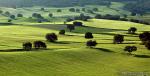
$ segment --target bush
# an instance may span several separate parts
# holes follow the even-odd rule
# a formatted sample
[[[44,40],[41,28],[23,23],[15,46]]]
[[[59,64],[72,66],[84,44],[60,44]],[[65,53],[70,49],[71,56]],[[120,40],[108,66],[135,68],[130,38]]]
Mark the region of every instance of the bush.
[[[131,27],[128,29],[128,33],[131,34],[135,34],[135,33],[137,30],[137,28],[135,27]]]
[[[120,16],[119,15],[115,15],[105,14],[107,15],[103,16],[103,19],[116,20],[120,20]]]
[[[65,30],[60,30],[59,33],[61,35],[65,35]]]
[[[91,32],[87,32],[86,34],[85,32],[85,38],[89,39],[92,38],[93,38],[93,36]]]
[[[84,8],[82,8],[82,11],[85,12],[87,10]]]
[[[73,25],[78,26],[83,26],[83,23],[81,22],[73,22]]]
[[[47,47],[47,46],[44,42],[40,41],[35,41],[34,44],[34,48],[37,49],[46,49]]]
[[[96,14],[95,18],[97,19],[101,19],[102,17],[102,15],[100,14]]]
[[[150,41],[146,41],[145,43],[145,47],[149,50],[150,50]]]
[[[71,12],[75,12],[76,11],[75,8],[70,8],[69,11]]]
[[[140,20],[134,19],[130,19],[130,21],[136,23],[140,23]]]
[[[10,16],[10,12],[6,11],[4,14],[7,16]]]
[[[116,43],[119,44],[123,42],[124,40],[124,36],[119,34],[118,34],[114,36],[114,41],[113,39],[114,43],[115,45]]]
[[[32,43],[30,42],[27,42],[23,43],[23,49],[27,51],[30,51],[32,48]]]
[[[7,19],[9,20],[7,21],[11,23],[13,21],[11,19]]]
[[[11,15],[10,17],[11,19],[15,19],[15,15]]]
[[[91,48],[96,46],[97,44],[98,43],[94,40],[95,41],[92,40],[88,40],[90,41],[87,41],[86,45]]]
[[[67,29],[71,30],[69,31],[72,32],[70,31],[75,30],[75,26],[70,24],[67,24]]]
[[[23,17],[23,14],[17,14],[17,17]]]
[[[58,9],[57,12],[62,12],[62,10],[60,9]]]
[[[80,12],[80,9],[76,9],[76,12]]]
[[[143,32],[143,33],[139,35],[139,37],[143,44],[144,44],[148,41],[150,41],[150,33],[148,32]]]
[[[87,10],[87,13],[95,14],[94,13],[92,10]]]
[[[128,21],[128,19],[124,18],[120,18],[121,21]]]
[[[76,16],[75,15],[74,20],[79,20],[88,21],[86,20],[90,19],[92,18],[90,16],[86,16],[82,13],[81,12],[80,16]]]
[[[93,11],[97,11],[96,12],[100,10],[97,8],[93,8]]]
[[[53,17],[53,14],[51,13],[50,12],[48,16],[50,17]]]
[[[0,10],[0,14],[4,13],[2,12],[4,11]]]
[[[131,16],[136,16],[136,14],[137,13],[133,12],[132,11]]]
[[[52,42],[56,42],[54,41],[58,40],[58,38],[56,34],[54,33],[49,33],[45,35],[47,36],[46,37],[47,41]]]
[[[32,16],[33,17],[37,17],[37,13],[33,13]]]
[[[41,8],[41,11],[44,11],[45,9],[46,8]]]
[[[126,46],[124,49],[124,51],[126,51],[130,53],[134,51],[137,51],[137,47],[135,46]]]
[[[74,20],[75,19],[69,18],[68,19],[67,17],[66,22],[70,22]]]

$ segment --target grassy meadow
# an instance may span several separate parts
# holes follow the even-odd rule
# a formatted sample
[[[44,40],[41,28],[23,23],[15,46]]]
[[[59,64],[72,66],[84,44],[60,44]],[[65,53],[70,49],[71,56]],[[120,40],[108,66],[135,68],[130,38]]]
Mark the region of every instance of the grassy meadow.
[[[128,22],[124,22],[108,20],[99,20],[93,19],[83,23],[88,27],[78,27],[72,32],[67,32],[66,35],[62,36],[63,35],[58,35],[59,39],[58,39],[57,43],[50,43],[46,41],[44,37],[46,33],[54,32],[58,34],[59,29],[64,27],[64,25],[46,24],[40,24],[20,25],[0,26],[0,33],[1,31],[0,38],[0,44],[1,42],[0,49],[1,49],[0,56],[0,68],[1,72],[0,73],[1,76],[21,76],[19,75],[26,76],[119,76],[120,73],[125,72],[148,72],[150,69],[149,64],[150,52],[142,45],[139,44],[141,43],[139,40],[138,35],[132,35],[126,34],[129,27],[133,26],[138,28],[138,33],[149,30],[150,28],[149,26],[145,25]],[[13,49],[18,49],[22,48],[22,43],[27,41],[31,41],[32,42],[37,40],[40,40],[46,42],[48,46],[48,49],[46,50],[33,51],[29,52],[25,51],[13,51]],[[88,32],[86,31],[93,32],[94,34],[95,40],[97,40],[98,44],[95,49],[88,48],[86,47],[85,42],[88,40],[84,38],[84,32]],[[122,44],[112,44],[114,34],[122,34],[126,35],[125,38],[125,42]],[[123,51],[123,48],[128,45],[134,45],[138,47],[138,50],[135,52],[133,52],[133,55],[129,55]]]
[[[45,12],[39,10],[41,8],[36,6],[31,8],[17,8],[17,9],[2,7],[0,9],[4,11],[8,11],[14,14],[22,13],[25,16],[22,18],[18,18],[12,21],[13,25],[8,25],[0,24],[0,76],[124,76],[123,73],[126,72],[150,72],[150,52],[145,46],[140,44],[141,42],[139,38],[138,39],[138,35],[144,31],[150,31],[150,26],[146,25],[129,22],[121,21],[108,20],[98,19],[91,19],[87,21],[81,21],[86,27],[76,27],[76,29],[70,32],[63,23],[66,18],[78,15],[82,12],[78,13],[67,11],[71,7],[61,8],[47,7]],[[95,13],[106,14],[108,13],[120,15],[124,13],[129,14],[129,11],[122,10],[123,4],[114,2],[111,8],[104,6],[87,6],[85,7],[91,9],[89,8],[98,7],[100,11]],[[45,50],[25,51],[15,50],[17,49],[22,49],[22,43],[27,41],[33,42],[37,40],[40,40],[46,43],[49,48]],[[84,38],[84,37],[85,32],[91,32],[94,34],[94,38],[99,44],[94,48],[89,48],[85,45],[88,40]],[[27,18],[33,15],[31,14],[36,12],[47,18],[53,22],[49,22],[39,23],[35,22],[34,19]],[[55,32],[58,36],[58,41],[55,43],[47,42],[45,38],[45,34]],[[125,35],[125,42],[122,44],[113,44],[113,38],[115,34],[120,34]],[[138,46],[138,50],[130,55],[124,51],[124,47],[130,45]],[[135,35],[127,34],[130,27],[136,27],[138,30]],[[0,23],[4,23],[7,22],[8,18],[1,14],[0,17]],[[66,35],[58,35],[60,29],[66,29]],[[47,13],[53,13],[55,18],[49,18]],[[57,12],[56,13],[57,9],[62,9],[62,12]],[[95,15],[83,12],[88,15],[94,16]],[[80,6],[76,8],[81,8]],[[68,23],[69,24],[72,22]]]

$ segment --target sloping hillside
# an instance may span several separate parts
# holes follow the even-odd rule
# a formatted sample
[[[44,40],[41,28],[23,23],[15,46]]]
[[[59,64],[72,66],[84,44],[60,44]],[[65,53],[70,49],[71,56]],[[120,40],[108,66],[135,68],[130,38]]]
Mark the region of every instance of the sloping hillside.
[[[150,53],[144,46],[140,44],[139,38],[135,35],[131,35],[127,34],[127,29],[132,26],[136,27],[138,30],[137,34],[138,33],[149,30],[150,26],[128,22],[115,21],[109,20],[97,20],[93,19],[88,22],[84,22],[84,24],[88,27],[78,27],[72,32],[71,33],[67,31],[66,35],[62,36],[63,35],[58,35],[58,39],[57,43],[51,43],[46,41],[45,38],[45,34],[48,33],[53,32],[58,33],[58,30],[64,25],[52,25],[48,24],[26,25],[18,25],[4,26],[0,26],[0,44],[1,42],[0,48],[1,52],[0,53],[0,76],[55,76],[119,76],[127,72],[142,72],[147,73],[150,69],[149,62],[150,64],[149,58],[150,60]],[[27,41],[31,41],[32,42],[36,40],[40,40],[46,42],[48,46],[48,50],[26,51],[14,51],[14,49],[18,49],[22,48],[22,43]],[[95,38],[93,39],[97,40],[98,44],[99,45],[95,48],[87,48],[85,44],[85,43],[88,39],[84,39],[84,33],[88,31],[93,33]],[[112,44],[114,34],[124,34],[125,36],[125,42],[122,44]],[[123,51],[123,48],[128,45],[134,45],[138,47],[138,50],[135,52],[133,52],[133,55],[129,55]],[[58,27],[60,28],[55,28]],[[3,52],[6,51],[8,52]]]

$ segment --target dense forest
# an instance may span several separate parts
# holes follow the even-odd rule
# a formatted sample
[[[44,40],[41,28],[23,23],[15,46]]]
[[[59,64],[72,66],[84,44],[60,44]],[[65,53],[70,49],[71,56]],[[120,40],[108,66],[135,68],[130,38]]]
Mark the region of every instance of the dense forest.
[[[22,7],[33,6],[37,5],[35,6],[53,6],[62,7],[65,6],[63,7],[70,6],[77,6],[78,5],[83,6],[89,4],[99,4],[104,5],[109,4],[109,1],[99,0],[0,0],[1,1],[0,4],[1,6],[5,6],[10,7],[15,6]]]
[[[0,6],[5,6],[9,7],[13,6],[24,7],[37,5],[37,6],[41,5],[39,6],[56,6],[60,7],[65,6],[74,6],[79,5],[83,6],[89,4],[94,4],[105,5],[110,4],[111,1],[127,2],[131,1],[130,2],[130,3],[133,2],[137,2],[141,1],[141,0],[0,0]],[[142,1],[142,4],[143,3],[147,3],[148,0],[143,0]]]

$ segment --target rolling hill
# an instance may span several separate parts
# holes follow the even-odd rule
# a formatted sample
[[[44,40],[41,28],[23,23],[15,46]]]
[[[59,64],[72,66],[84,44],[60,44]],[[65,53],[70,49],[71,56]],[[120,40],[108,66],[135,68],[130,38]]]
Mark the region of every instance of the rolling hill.
[[[140,45],[141,41],[139,40],[138,35],[133,35],[127,34],[127,28],[135,26],[138,30],[137,34],[141,33],[143,31],[149,31],[150,27],[146,25],[128,22],[120,21],[106,20],[98,19],[100,20],[94,19],[92,19],[86,22],[83,22],[86,27],[78,27],[72,32],[70,32],[66,29],[67,32],[66,35],[58,35],[58,39],[57,43],[51,43],[46,41],[45,38],[45,34],[48,33],[54,32],[58,34],[59,30],[65,26],[66,25],[49,24],[45,23],[37,24],[12,25],[7,26],[5,25],[1,25],[0,28],[0,44],[0,51],[1,49],[0,56],[0,76],[56,76],[119,76],[125,73],[132,72],[144,72],[146,75],[149,71],[150,69],[149,62],[150,64],[149,58],[150,60],[150,52],[142,45]],[[19,49],[22,48],[22,43],[27,41],[31,41],[32,42],[37,40],[40,40],[46,42],[48,46],[48,50],[26,51],[15,51],[15,49]],[[98,44],[95,48],[87,48],[85,44],[88,39],[84,39],[84,33],[87,32],[91,32],[93,33],[95,38],[93,39],[97,40]],[[113,40],[113,36],[116,34],[121,34],[125,35],[125,42],[122,44],[112,44]],[[134,55],[129,55],[123,51],[124,47],[128,45],[134,45],[138,47],[138,51],[131,53]]]

